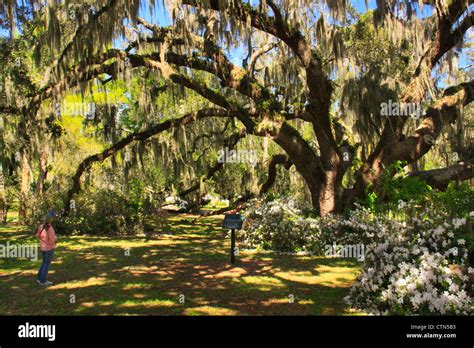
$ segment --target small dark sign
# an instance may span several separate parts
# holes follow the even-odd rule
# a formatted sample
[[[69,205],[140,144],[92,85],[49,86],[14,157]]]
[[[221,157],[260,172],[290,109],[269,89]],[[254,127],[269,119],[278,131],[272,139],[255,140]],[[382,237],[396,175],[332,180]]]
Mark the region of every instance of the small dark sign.
[[[239,230],[242,229],[243,220],[244,220],[242,215],[238,214],[227,214],[229,215],[225,215],[224,221],[222,227],[228,229],[235,229]]]
[[[222,227],[231,230],[231,248],[230,252],[231,258],[231,264],[235,263],[235,233],[236,235],[235,229],[239,230],[242,228],[243,222],[244,219],[242,215],[238,214],[227,214],[229,215],[225,215],[224,221]]]

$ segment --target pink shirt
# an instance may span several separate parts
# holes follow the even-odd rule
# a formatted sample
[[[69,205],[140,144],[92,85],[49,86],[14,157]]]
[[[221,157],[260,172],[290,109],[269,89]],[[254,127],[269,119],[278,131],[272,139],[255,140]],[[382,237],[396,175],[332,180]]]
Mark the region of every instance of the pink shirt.
[[[52,226],[50,225],[48,229],[43,229],[43,225],[40,225],[37,231],[37,236],[40,241],[40,247],[42,251],[48,251],[56,248],[55,247],[55,246],[57,238],[54,230]]]

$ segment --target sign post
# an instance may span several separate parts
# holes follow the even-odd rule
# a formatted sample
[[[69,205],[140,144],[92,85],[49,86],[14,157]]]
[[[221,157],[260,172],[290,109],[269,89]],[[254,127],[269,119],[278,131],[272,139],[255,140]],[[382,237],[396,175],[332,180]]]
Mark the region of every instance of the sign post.
[[[235,262],[235,230],[238,229],[238,230],[242,228],[243,220],[243,219],[242,215],[238,214],[229,214],[225,216],[222,228],[226,228],[231,230],[231,241],[230,260],[233,265]]]
[[[231,229],[231,263],[234,264],[235,262],[235,229]]]

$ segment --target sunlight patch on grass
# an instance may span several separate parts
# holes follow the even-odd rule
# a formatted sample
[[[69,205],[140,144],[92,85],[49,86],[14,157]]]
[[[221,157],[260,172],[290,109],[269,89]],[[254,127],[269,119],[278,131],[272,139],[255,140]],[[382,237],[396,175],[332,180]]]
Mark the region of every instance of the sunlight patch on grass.
[[[224,278],[231,277],[229,278],[239,277],[244,275],[248,273],[245,269],[238,267],[234,267],[228,270],[222,271],[216,274],[209,274],[203,277],[206,278]]]
[[[17,264],[16,263],[15,268],[8,268],[0,267],[0,275],[3,276],[15,276],[19,275],[24,276],[31,276],[36,275],[38,271],[39,265],[39,263],[37,267],[36,265],[32,266],[29,264]],[[29,269],[24,269],[27,268]]]
[[[141,307],[149,308],[158,307],[171,307],[176,306],[176,303],[170,300],[156,299],[149,299],[151,300],[137,301],[129,300],[124,302],[120,304],[118,304],[118,307],[126,308]]]
[[[186,242],[177,240],[169,239],[149,239],[148,241],[144,239],[138,239],[125,238],[119,239],[116,237],[105,240],[91,240],[86,243],[76,243],[74,240],[75,237],[69,237],[68,240],[61,241],[61,246],[64,246],[71,250],[83,250],[108,247],[116,249],[121,249],[130,248],[131,253],[133,252],[133,248],[148,248],[154,246],[156,247],[168,245],[171,246],[183,244],[186,244]]]
[[[184,310],[183,314],[188,315],[192,315],[196,316],[203,315],[224,316],[229,315],[240,315],[239,311],[231,309],[221,307],[207,306],[200,306],[202,307],[189,308],[185,310]]]
[[[107,300],[103,300],[105,301],[86,302],[79,303],[81,304],[79,305],[87,308],[91,308],[97,306],[110,306],[115,304],[115,301]]]
[[[314,274],[309,271],[300,272],[294,271],[290,271],[284,272],[280,271],[275,273],[276,276],[286,280],[312,285],[322,285],[330,287],[349,287],[355,280],[357,276],[357,272],[354,271],[354,268],[323,265],[318,265]]]
[[[290,297],[285,297],[283,298],[275,298],[268,300],[262,301],[261,304],[265,306],[278,305],[287,304],[292,305],[296,304],[303,305],[313,305],[314,301],[310,299],[303,299],[299,300],[296,298],[293,303],[291,302],[290,301]]]
[[[87,308],[91,308],[95,306],[97,304],[94,302],[84,302],[80,304],[82,306]]]
[[[118,282],[117,281],[109,280],[103,277],[92,277],[88,279],[80,281],[75,281],[58,284],[49,287],[48,289],[56,290],[61,289],[71,289],[84,288],[92,286],[96,286],[114,283]]]
[[[0,224],[0,233],[4,232],[8,233],[21,231],[26,229],[26,227],[19,225],[10,225],[12,224],[6,225]]]
[[[342,314],[348,316],[365,316],[369,315],[368,313],[352,308],[346,308]]]
[[[169,276],[170,274],[174,274],[174,272],[172,272],[164,270],[159,270],[158,267],[154,266],[148,267],[150,266],[140,265],[136,265],[134,266],[124,266],[120,269],[114,270],[114,272],[122,272],[129,273],[133,275],[138,275],[151,274],[161,276]]]
[[[282,288],[286,287],[281,280],[280,280],[276,278],[265,276],[246,276],[241,278],[244,283],[249,284],[254,286],[258,286],[259,290],[262,291],[269,291],[275,288]]]
[[[341,312],[341,308],[333,306],[327,306],[327,305],[322,307],[318,310],[320,311],[320,315],[352,315],[350,316],[357,315],[362,316],[367,314],[353,310],[354,311],[350,313],[345,310],[342,311],[342,314]]]
[[[130,283],[123,286],[124,291],[125,290],[140,289],[149,289],[153,286],[151,284],[141,283]]]

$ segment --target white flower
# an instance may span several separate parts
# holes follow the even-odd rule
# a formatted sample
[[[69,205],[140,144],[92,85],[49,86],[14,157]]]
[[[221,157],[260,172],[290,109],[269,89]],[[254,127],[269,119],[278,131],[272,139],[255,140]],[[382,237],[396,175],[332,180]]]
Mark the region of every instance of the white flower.
[[[465,245],[465,240],[464,239],[460,239],[457,241],[459,245]]]
[[[458,291],[459,290],[459,286],[455,283],[451,283],[449,288],[449,292],[450,291],[454,293]]]
[[[466,224],[466,220],[465,218],[461,218],[459,219],[456,218],[452,220],[453,225],[455,229],[459,228],[460,227],[465,224]]]
[[[446,229],[442,226],[440,225],[434,230],[434,234],[442,234],[445,230]]]
[[[411,301],[416,309],[422,301],[422,298],[419,292],[415,293],[415,294],[411,300]]]

